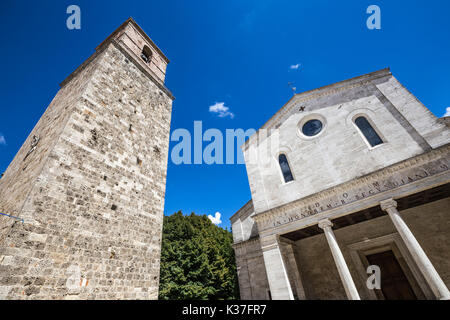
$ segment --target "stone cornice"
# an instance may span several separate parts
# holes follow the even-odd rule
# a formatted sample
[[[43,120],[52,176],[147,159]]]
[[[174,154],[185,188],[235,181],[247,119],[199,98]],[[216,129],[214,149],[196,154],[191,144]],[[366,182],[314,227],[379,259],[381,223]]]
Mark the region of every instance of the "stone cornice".
[[[255,237],[248,239],[247,240],[232,244],[232,247],[235,249],[239,249],[250,244],[254,244],[252,243],[257,242],[259,243],[259,236],[255,236]]]
[[[390,178],[396,173],[402,170],[409,169],[425,164],[431,161],[443,159],[450,163],[450,143],[422,154],[416,156],[363,176],[322,191],[306,197],[268,210],[257,214],[252,217],[257,224],[260,232],[268,228],[259,228],[264,224],[272,220],[276,217],[294,211],[300,212],[300,209],[309,208],[313,211],[317,206],[316,204],[324,200],[332,198],[338,195],[346,194],[350,190],[374,184],[382,179]],[[357,200],[343,204],[339,204],[333,207],[326,207],[319,212],[322,213],[357,201]],[[446,171],[450,169],[445,165],[447,168],[441,170]],[[318,212],[304,216],[305,218]],[[405,184],[410,183],[410,181],[406,181]],[[372,196],[370,193],[368,196]]]
[[[229,219],[233,222],[239,218],[243,213],[246,213],[253,208],[252,198],[250,200],[231,216]]]

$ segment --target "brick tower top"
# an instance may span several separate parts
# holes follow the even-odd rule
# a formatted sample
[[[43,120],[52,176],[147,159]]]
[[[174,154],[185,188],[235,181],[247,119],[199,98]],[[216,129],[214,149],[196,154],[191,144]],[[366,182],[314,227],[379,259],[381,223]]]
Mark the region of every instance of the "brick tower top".
[[[145,68],[151,71],[160,82],[164,83],[166,68],[169,61],[167,57],[163,53],[142,29],[134,20],[130,17],[95,49],[98,50],[105,44],[113,40],[117,42]]]
[[[171,94],[164,85],[166,69],[169,62],[169,60],[158,47],[134,20],[134,19],[130,17],[98,46],[95,53],[88,59],[75,71],[60,84],[63,86],[69,81],[96,56],[111,43],[113,43],[121,49],[123,53],[131,59],[144,71],[152,78],[156,81],[159,86],[164,87],[165,91],[173,98]]]

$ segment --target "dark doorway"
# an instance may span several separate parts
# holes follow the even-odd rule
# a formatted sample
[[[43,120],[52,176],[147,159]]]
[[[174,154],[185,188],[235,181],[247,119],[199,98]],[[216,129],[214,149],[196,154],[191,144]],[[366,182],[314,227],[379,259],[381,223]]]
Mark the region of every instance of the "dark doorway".
[[[386,300],[418,300],[411,286],[392,250],[383,252],[366,256],[366,257],[370,265],[375,265],[379,266],[381,274],[381,292]]]

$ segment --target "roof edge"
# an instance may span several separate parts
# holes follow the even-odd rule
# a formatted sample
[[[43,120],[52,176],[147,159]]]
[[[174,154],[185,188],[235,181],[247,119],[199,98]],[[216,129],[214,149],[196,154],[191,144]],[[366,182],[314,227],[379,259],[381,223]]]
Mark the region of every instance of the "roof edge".
[[[268,120],[260,127],[254,135],[258,133],[259,130],[268,127],[269,124],[279,116],[281,111],[285,109],[292,101],[300,97],[307,96],[313,96],[317,94],[325,92],[334,88],[338,86],[343,86],[349,83],[354,82],[360,82],[369,79],[374,79],[386,76],[391,76],[392,74],[389,67],[387,67],[382,69],[372,72],[351,78],[310,90],[295,94]],[[251,137],[249,137],[242,146],[242,148],[247,147]]]
[[[247,202],[231,216],[229,219],[231,221],[238,217],[241,211],[250,204],[252,204],[252,199],[251,199]]]
[[[107,43],[108,42],[120,31],[126,27],[129,23],[132,23],[136,28],[143,36],[155,49],[160,55],[167,63],[170,63],[170,61],[157,45],[151,39],[147,34],[137,23],[132,17],[130,17],[123,23],[104,40],[97,46],[95,50],[97,50]]]

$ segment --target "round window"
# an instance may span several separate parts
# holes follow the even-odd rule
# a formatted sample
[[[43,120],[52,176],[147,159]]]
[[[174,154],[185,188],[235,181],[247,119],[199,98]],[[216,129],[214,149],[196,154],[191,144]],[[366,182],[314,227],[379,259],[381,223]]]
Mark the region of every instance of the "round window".
[[[314,136],[321,132],[323,125],[321,121],[316,119],[312,120],[310,120],[305,123],[302,128],[302,131],[304,135],[309,136],[309,137]]]

